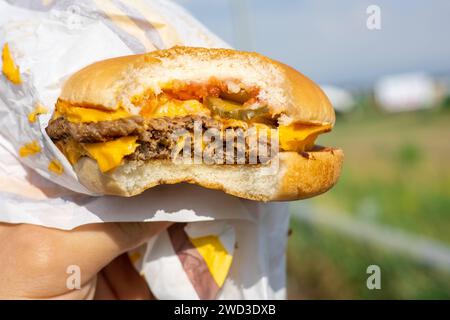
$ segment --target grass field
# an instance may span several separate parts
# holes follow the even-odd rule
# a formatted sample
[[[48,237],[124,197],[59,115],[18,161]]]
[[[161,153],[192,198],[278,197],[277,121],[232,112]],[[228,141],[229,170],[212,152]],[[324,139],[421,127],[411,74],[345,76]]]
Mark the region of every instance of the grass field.
[[[312,206],[350,216],[355,219],[377,225],[390,227],[439,241],[450,246],[450,110],[441,108],[418,112],[386,115],[364,105],[354,114],[338,118],[334,131],[320,138],[319,144],[330,146],[339,146],[345,150],[344,170],[339,183],[328,193],[307,201]],[[288,253],[289,295],[293,298],[450,298],[450,272],[445,272],[421,265],[407,256],[402,256],[388,250],[357,242],[332,230],[294,221],[292,225],[293,235],[290,240]],[[366,287],[366,267],[371,264],[380,264],[384,277],[382,290],[369,291]]]
[[[360,242],[356,242],[352,239],[331,230],[300,223],[293,221],[292,226],[293,231],[289,242],[288,253],[288,298],[293,299],[450,299],[450,273],[419,264],[408,257]],[[367,275],[366,270],[368,266],[375,264],[381,268],[381,290],[369,290],[366,286]]]

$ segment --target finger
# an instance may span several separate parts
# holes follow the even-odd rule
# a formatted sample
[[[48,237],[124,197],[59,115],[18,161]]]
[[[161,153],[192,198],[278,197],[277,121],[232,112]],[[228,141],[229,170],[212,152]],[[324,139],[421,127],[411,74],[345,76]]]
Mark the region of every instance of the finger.
[[[147,300],[152,299],[152,295],[148,286],[145,280],[136,270],[133,266],[126,252],[115,259],[101,271],[104,275],[112,289],[118,299],[125,300]]]
[[[105,276],[102,270],[98,275],[97,278],[98,278],[97,283],[96,291],[95,293],[94,300],[116,300],[118,299]]]
[[[64,294],[69,289],[67,283],[68,277],[73,277],[76,285],[76,276],[80,276],[79,282],[81,286],[87,283],[107,264],[120,254],[138,246],[170,225],[170,222],[134,223],[106,223],[86,225],[70,231],[59,230],[24,224],[16,225],[0,224],[0,238],[2,245],[0,249],[0,274],[17,274],[17,279],[5,277],[0,278],[0,291],[15,289],[17,294],[23,294],[34,295],[38,297],[50,297]],[[75,273],[68,275],[70,270]]]

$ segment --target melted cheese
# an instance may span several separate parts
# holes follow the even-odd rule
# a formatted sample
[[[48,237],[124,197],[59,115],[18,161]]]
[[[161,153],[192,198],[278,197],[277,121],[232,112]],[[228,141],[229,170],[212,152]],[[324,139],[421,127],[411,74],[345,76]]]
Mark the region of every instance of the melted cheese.
[[[323,125],[325,126],[315,125],[294,124],[287,126],[279,126],[279,141],[281,149],[287,151],[294,151],[301,152],[308,148],[312,147],[318,135],[322,133],[327,132],[331,130],[331,125]]]
[[[106,172],[120,165],[124,157],[133,153],[140,144],[136,143],[137,137],[131,136],[127,136],[111,141],[100,143],[84,144],[82,145],[89,155],[89,156],[97,161],[99,167],[102,172]]]
[[[138,137],[123,137],[116,140],[101,143],[85,144],[79,144],[71,140],[63,146],[63,152],[73,166],[86,152],[92,158],[97,161],[99,167],[102,172],[107,172],[121,165],[123,158],[127,155],[133,154],[139,145],[136,141]],[[331,126],[312,126],[296,124],[288,126],[283,126],[279,127],[279,138],[280,148],[285,151],[292,151],[301,152],[307,150],[312,147],[319,134],[331,130]],[[269,126],[262,124],[254,124],[257,128],[258,132],[265,130],[267,131],[267,137],[270,138],[271,130]],[[237,120],[233,122],[233,127],[248,127],[247,123]],[[176,149],[181,149],[184,145],[184,139],[178,143]]]
[[[200,102],[196,100],[173,100],[165,99],[160,101],[158,105],[151,104],[151,107],[142,108],[141,115],[147,118],[174,117],[179,117],[202,114],[203,115],[210,115],[210,110]],[[111,121],[132,116],[132,115],[122,108],[120,108],[114,111],[107,111],[98,109],[72,106],[68,103],[59,101],[57,105],[56,111],[53,117],[54,119],[63,116],[70,122],[79,123],[88,122]]]
[[[157,106],[151,114],[151,118],[168,117],[182,117],[192,115],[197,115],[201,114],[206,115],[210,115],[210,111],[207,107],[197,100],[180,100],[170,99]]]
[[[92,108],[89,108],[72,106],[68,103],[59,101],[57,105],[55,114],[53,118],[56,118],[62,115],[69,121],[76,123],[88,122],[111,121],[126,118],[132,116],[127,111],[122,108],[120,108],[114,111],[109,111]]]
[[[16,65],[10,52],[8,43],[5,43],[2,50],[2,71],[6,78],[10,80],[13,84],[18,84],[22,83],[19,67]]]
[[[282,126],[278,127],[279,141],[280,148],[285,151],[291,151],[302,152],[313,146],[319,134],[330,131],[331,129],[331,125],[323,125],[325,126],[317,125],[294,124],[287,126]],[[237,128],[248,129],[249,127],[248,123],[239,120],[229,119],[222,119],[225,126]],[[258,136],[262,131],[266,131],[266,136],[269,140],[271,136],[271,127],[261,123],[252,123],[252,125],[258,129]]]

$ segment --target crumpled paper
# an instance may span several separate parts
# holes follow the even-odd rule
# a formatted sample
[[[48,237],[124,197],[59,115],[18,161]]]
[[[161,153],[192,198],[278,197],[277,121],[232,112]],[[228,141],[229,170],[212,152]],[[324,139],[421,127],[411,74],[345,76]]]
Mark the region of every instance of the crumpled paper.
[[[211,33],[183,9],[169,1],[119,0],[110,1],[96,0],[68,1],[0,1],[0,46],[8,45],[15,63],[20,69],[22,84],[12,84],[2,73],[0,77],[0,221],[10,223],[28,223],[62,229],[71,229],[84,224],[119,221],[170,221],[186,223],[181,230],[191,242],[211,235],[220,240],[221,249],[198,241],[197,251],[210,252],[227,251],[233,260],[225,270],[226,275],[222,284],[219,276],[213,279],[221,284],[214,295],[202,295],[192,288],[192,282],[186,281],[174,288],[167,279],[170,275],[160,276],[170,266],[177,268],[179,276],[184,276],[176,252],[172,252],[173,263],[168,264],[156,254],[169,244],[170,229],[134,252],[135,266],[141,271],[157,298],[284,298],[284,255],[288,218],[286,204],[266,204],[239,199],[220,192],[186,184],[159,186],[132,198],[95,195],[80,184],[70,164],[47,136],[45,129],[64,80],[77,70],[91,63],[102,59],[182,45],[213,47],[229,47],[225,43]],[[20,156],[20,149],[31,143],[38,143],[41,151],[25,157]],[[38,116],[36,122],[30,122],[28,117],[39,106],[45,107],[49,112]],[[52,163],[57,165],[59,172],[49,169]],[[151,282],[158,274],[158,283]],[[213,267],[207,266],[213,275]]]

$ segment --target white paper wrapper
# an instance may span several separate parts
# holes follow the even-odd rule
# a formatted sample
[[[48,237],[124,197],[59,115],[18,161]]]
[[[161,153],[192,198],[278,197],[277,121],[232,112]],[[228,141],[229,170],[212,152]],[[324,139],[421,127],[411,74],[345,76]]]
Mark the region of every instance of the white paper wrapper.
[[[190,223],[183,230],[203,230],[200,236],[186,232],[191,242],[209,235],[218,238],[224,247],[233,248],[232,242],[237,242],[239,249],[228,252],[232,258],[225,281],[213,296],[198,295],[188,281],[175,288],[167,281],[169,276],[159,277],[159,283],[148,282],[158,298],[282,298],[284,294],[284,254],[288,217],[285,204],[265,204],[238,199],[220,192],[184,184],[153,188],[136,197],[126,198],[95,195],[80,184],[71,166],[45,133],[45,129],[64,80],[76,71],[92,62],[112,57],[183,45],[211,47],[227,47],[227,45],[211,33],[181,8],[168,1],[121,0],[45,1],[0,1],[0,45],[8,44],[15,63],[19,66],[22,83],[18,85],[11,83],[4,75],[0,75],[0,221],[11,223],[28,223],[63,229],[71,229],[84,224],[117,221],[169,221]],[[176,254],[167,239],[167,231],[140,250],[135,264],[148,280],[163,269],[176,268],[181,277],[184,273]],[[42,150],[36,154],[25,157],[19,157],[19,149],[30,142],[37,142]],[[35,123],[28,122],[28,116],[38,104],[48,108],[48,113],[39,116]],[[60,164],[63,170],[61,175],[48,169],[52,160]],[[169,250],[173,263],[161,259],[156,253]],[[221,228],[204,221],[222,222]],[[194,221],[196,226],[190,227]]]

